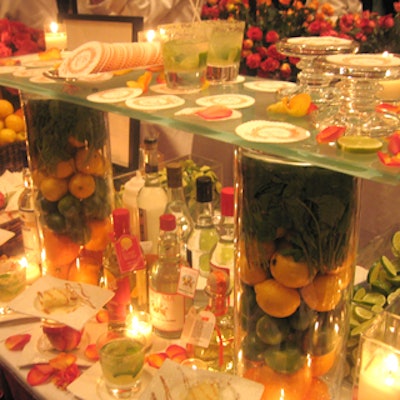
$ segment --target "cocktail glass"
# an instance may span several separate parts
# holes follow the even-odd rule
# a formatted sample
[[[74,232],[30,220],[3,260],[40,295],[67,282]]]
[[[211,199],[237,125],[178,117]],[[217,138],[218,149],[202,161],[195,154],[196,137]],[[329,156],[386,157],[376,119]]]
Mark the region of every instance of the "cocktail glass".
[[[216,84],[232,82],[236,80],[238,76],[240,63],[245,24],[245,21],[229,20],[211,20],[206,22],[208,27],[209,39],[209,49],[207,61],[207,78],[211,83]]]
[[[169,24],[158,26],[162,47],[162,53],[167,87],[171,89],[180,90],[187,90],[200,89],[205,82],[208,51],[209,45],[208,37],[204,21],[197,22]]]
[[[26,269],[18,260],[13,258],[8,258],[10,259],[5,260],[0,263],[0,303],[6,303],[12,300],[24,290],[26,286]]]
[[[135,397],[135,394],[139,392],[141,385],[140,379],[144,364],[145,346],[142,338],[126,328],[117,328],[109,330],[98,338],[97,344],[101,368],[106,389],[108,393],[117,399],[130,399]]]

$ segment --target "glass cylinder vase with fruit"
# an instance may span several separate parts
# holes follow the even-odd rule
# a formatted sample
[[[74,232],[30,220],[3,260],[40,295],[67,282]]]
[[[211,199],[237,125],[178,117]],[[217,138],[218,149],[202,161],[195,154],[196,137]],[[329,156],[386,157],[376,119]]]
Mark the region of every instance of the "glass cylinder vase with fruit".
[[[35,188],[36,198],[35,206],[38,213],[41,233],[43,273],[65,279],[98,285],[101,274],[102,254],[108,243],[111,230],[110,214],[113,207],[112,169],[110,161],[110,148],[107,121],[103,112],[58,100],[22,93],[21,98],[27,124],[29,164]]]
[[[347,175],[245,149],[239,149],[236,164],[238,195],[238,239],[236,265],[237,271],[235,284],[237,289],[236,321],[240,334],[236,336],[237,373],[265,385],[264,398],[270,400],[281,400],[338,399],[343,374],[345,341],[348,326],[357,239],[358,201],[358,180]]]

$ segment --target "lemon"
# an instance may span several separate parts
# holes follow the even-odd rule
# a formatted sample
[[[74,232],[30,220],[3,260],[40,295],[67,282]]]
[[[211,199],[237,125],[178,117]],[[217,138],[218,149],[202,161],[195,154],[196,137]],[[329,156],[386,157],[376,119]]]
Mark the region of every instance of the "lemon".
[[[19,115],[13,114],[11,114],[6,117],[4,121],[5,125],[6,128],[13,129],[16,133],[20,132],[25,131],[25,124],[23,118],[22,119]]]
[[[337,145],[341,150],[350,152],[355,153],[372,153],[377,151],[382,148],[383,144],[379,139],[373,138],[366,136],[348,135],[350,136],[344,136],[340,137],[337,141]]]
[[[0,119],[3,119],[14,112],[14,107],[10,101],[4,99],[0,99]]]
[[[0,146],[9,144],[15,142],[17,138],[16,133],[14,130],[8,128],[4,128],[0,130]]]

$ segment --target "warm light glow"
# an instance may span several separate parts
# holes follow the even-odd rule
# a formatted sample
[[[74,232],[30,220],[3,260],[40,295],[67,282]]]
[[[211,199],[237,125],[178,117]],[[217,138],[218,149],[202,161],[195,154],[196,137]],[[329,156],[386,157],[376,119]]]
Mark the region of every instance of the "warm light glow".
[[[399,370],[399,361],[395,354],[389,354],[383,361],[383,367],[385,371],[386,378],[385,379],[385,384],[389,386],[393,386],[395,382],[396,376]]]
[[[154,30],[148,30],[146,33],[146,38],[148,42],[153,42],[155,38],[156,34]]]
[[[151,322],[150,315],[144,312],[131,312],[127,318],[126,325],[132,336],[144,339],[145,343],[145,347],[150,347],[152,340],[152,334],[153,328]]]
[[[51,22],[49,26],[51,32],[53,33],[57,33],[59,29],[59,25],[55,22]]]

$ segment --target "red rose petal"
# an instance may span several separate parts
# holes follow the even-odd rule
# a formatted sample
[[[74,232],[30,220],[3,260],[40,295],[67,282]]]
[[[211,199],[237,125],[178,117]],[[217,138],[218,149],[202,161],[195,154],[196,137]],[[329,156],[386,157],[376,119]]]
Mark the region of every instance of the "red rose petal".
[[[28,334],[17,334],[9,337],[5,340],[5,344],[8,349],[12,351],[16,351],[23,350],[26,344],[30,341],[32,335]]]

